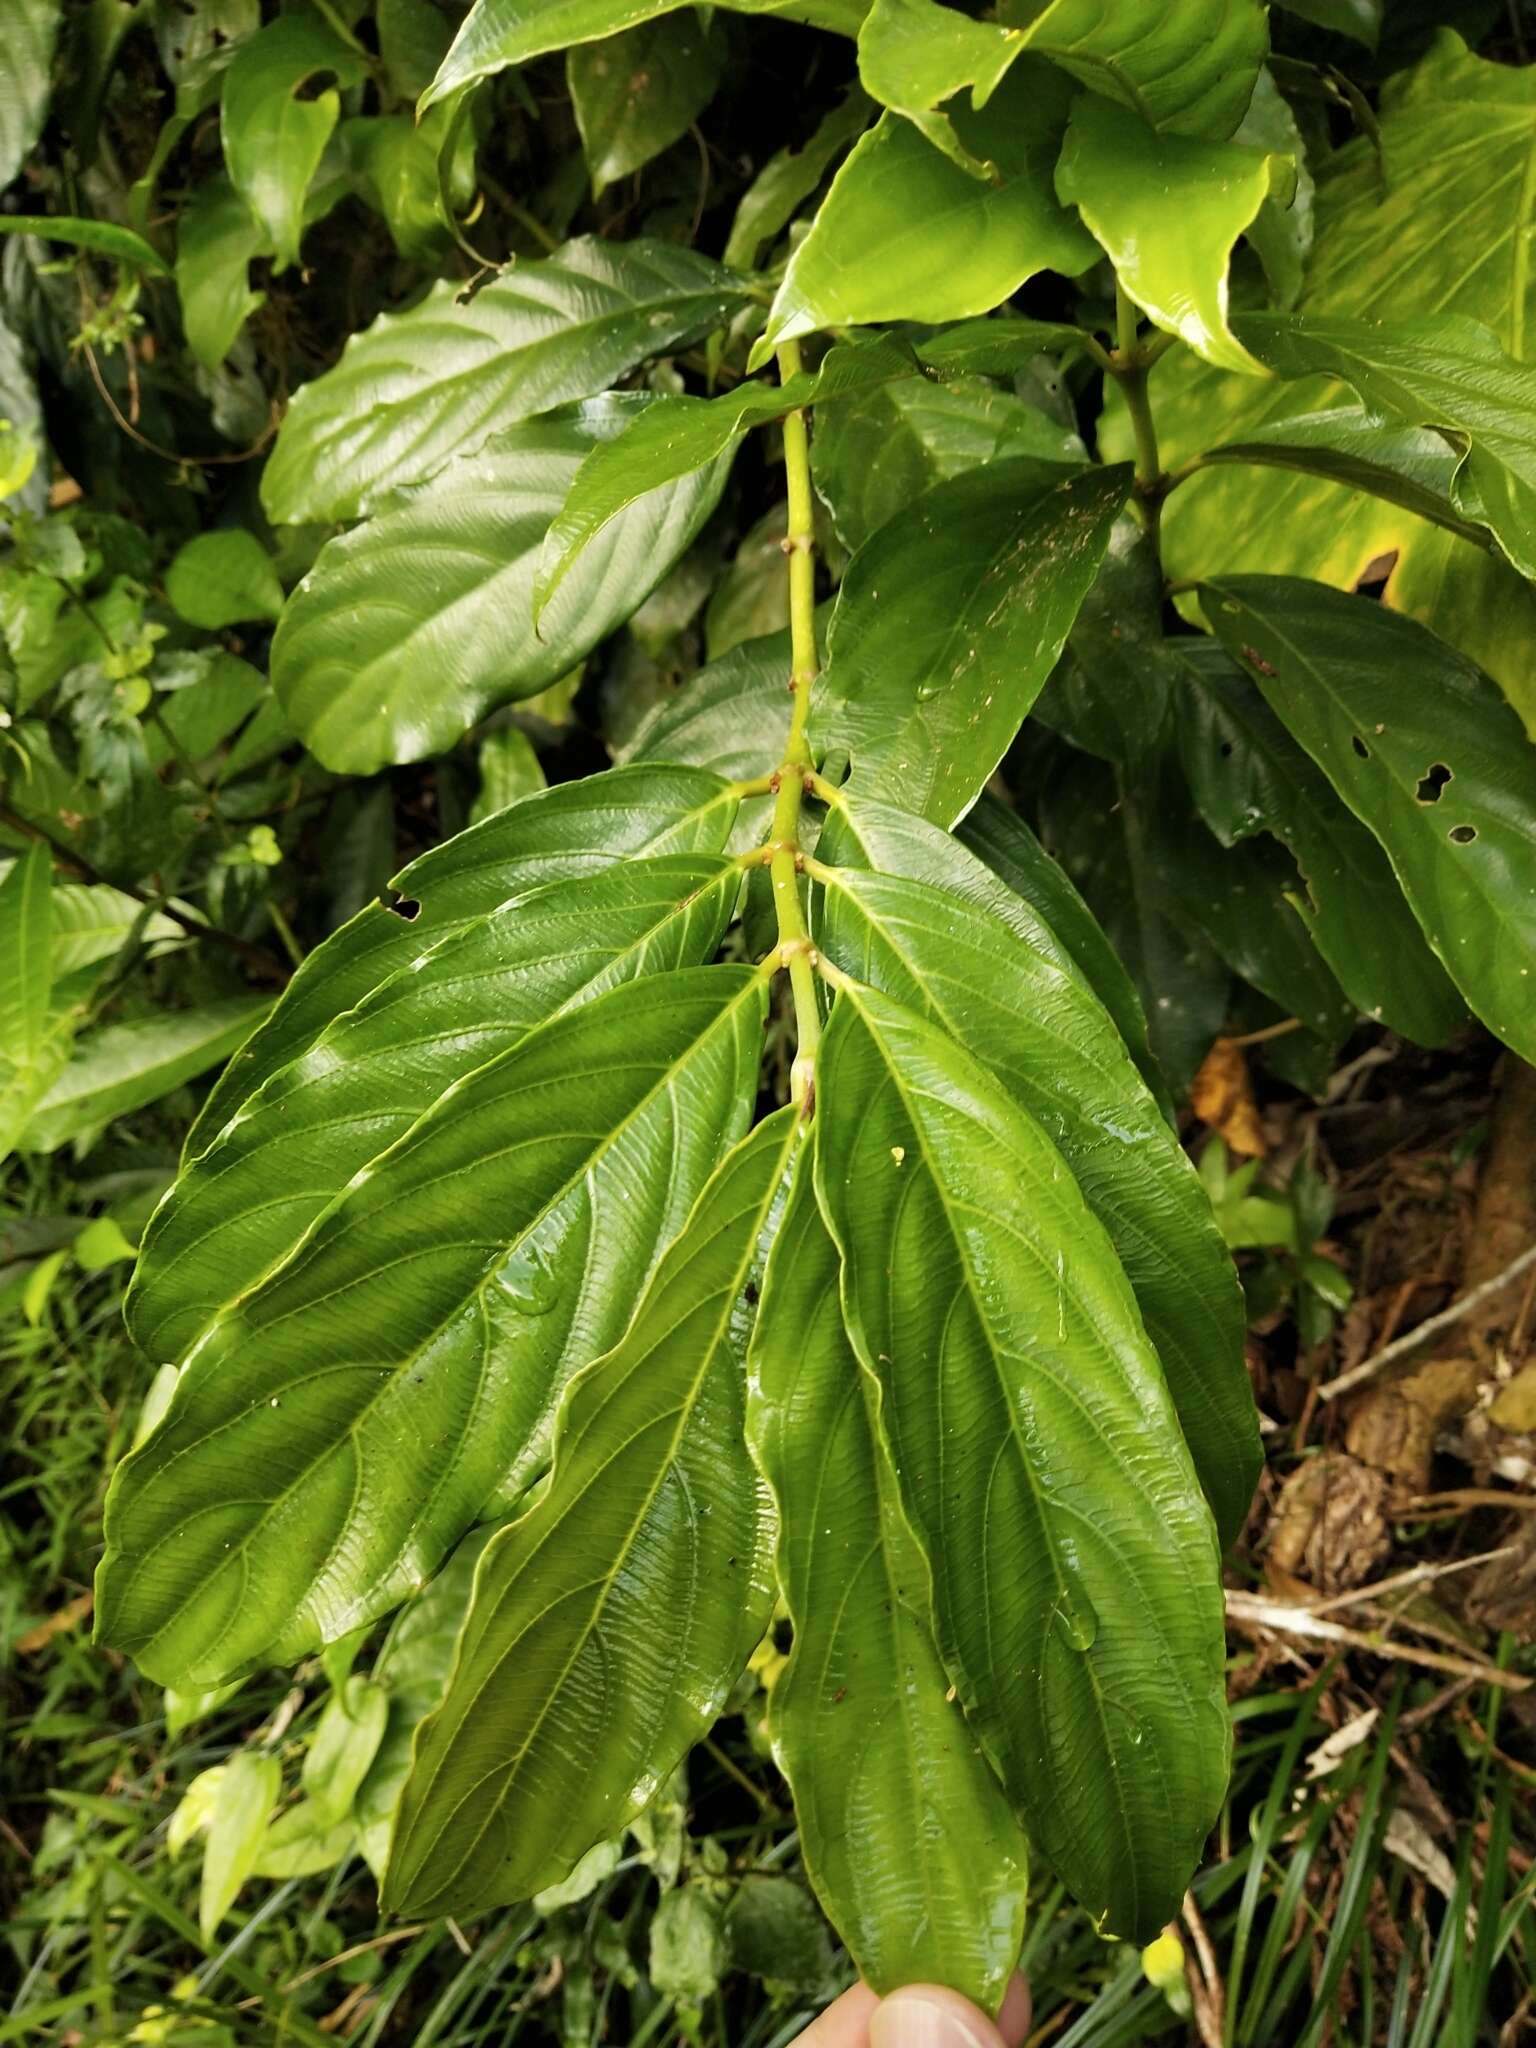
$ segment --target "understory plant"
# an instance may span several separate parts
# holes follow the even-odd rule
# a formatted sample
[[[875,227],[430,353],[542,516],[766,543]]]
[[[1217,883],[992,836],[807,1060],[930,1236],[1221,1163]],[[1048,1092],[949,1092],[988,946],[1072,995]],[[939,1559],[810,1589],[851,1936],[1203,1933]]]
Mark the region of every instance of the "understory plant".
[[[164,564],[46,498],[18,455],[0,613],[11,669],[0,945],[0,1135],[25,1152],[71,1144],[223,1059],[140,1246],[126,1317],[155,1380],[108,1502],[97,1633],[184,1702],[323,1651],[333,1692],[290,1806],[276,1756],[252,1745],[201,1777],[177,1824],[221,1843],[209,1932],[245,1880],[368,1857],[387,1912],[437,1917],[548,1894],[645,1816],[774,1634],[768,1727],[816,1894],[869,1983],[946,1982],[995,2011],[1020,1952],[1030,1867],[1053,1874],[1108,1933],[1149,1944],[1177,1914],[1228,1786],[1222,1551],[1241,1531],[1261,1462],[1229,1235],[1178,1138],[1173,1106],[1218,1034],[1251,1034],[1286,1081],[1318,1087],[1362,1018],[1432,1047],[1478,1021],[1536,1060],[1536,760],[1529,739],[1536,374],[1522,363],[1530,199],[1502,206],[1536,126],[1533,78],[1444,29],[1395,41],[1368,0],[1267,14],[1256,0],[1052,1],[973,14],[925,0],[813,0],[704,17],[645,0],[479,0],[466,12],[380,3],[201,15],[155,14],[175,101],[139,169],[17,218],[12,295],[47,295],[50,241],[113,273],[79,348],[127,419],[145,305],[174,292],[182,346],[261,485]],[[405,268],[400,296],[268,415],[240,383],[282,277],[366,215]],[[299,801],[351,806],[342,847],[370,847],[370,795],[415,772],[449,825],[465,738],[478,747],[479,797],[384,890],[374,858],[306,953],[283,906]],[[190,981],[186,1057],[109,1099],[79,1072],[125,967],[209,941],[218,993]],[[759,61],[806,86],[710,205],[708,107],[745,108]],[[69,888],[112,892],[118,947],[68,951]],[[86,97],[133,48],[128,22],[71,76]],[[485,193],[500,194],[517,260],[482,262]],[[186,161],[172,249],[156,204]],[[534,89],[564,54],[557,115]]]

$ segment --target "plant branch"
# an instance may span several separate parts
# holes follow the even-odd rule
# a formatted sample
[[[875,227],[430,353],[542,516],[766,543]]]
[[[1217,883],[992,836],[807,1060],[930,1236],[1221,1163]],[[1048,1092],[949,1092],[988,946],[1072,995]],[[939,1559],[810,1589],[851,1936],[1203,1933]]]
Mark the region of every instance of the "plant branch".
[[[775,806],[768,834],[769,866],[779,941],[779,959],[789,972],[795,1012],[797,1049],[791,1072],[791,1099],[805,1107],[811,1100],[821,1027],[814,955],[800,900],[801,855],[798,842],[801,807],[812,766],[807,734],[811,690],[818,670],[814,620],[814,531],[807,423],[803,409],[787,413],[782,423],[788,514],[783,548],[787,557],[792,664],[789,688],[793,704],[782,762],[773,779]],[[789,342],[776,351],[780,380],[785,384],[802,369],[798,343]]]
[[[1499,1273],[1464,1295],[1445,1310],[1416,1326],[1412,1331],[1388,1344],[1359,1364],[1318,1387],[1318,1398],[1325,1403],[1335,1400],[1352,1388],[1373,1377],[1393,1361],[1417,1348],[1441,1331],[1453,1325],[1498,1293],[1536,1263],[1536,1245],[1522,1251]]]

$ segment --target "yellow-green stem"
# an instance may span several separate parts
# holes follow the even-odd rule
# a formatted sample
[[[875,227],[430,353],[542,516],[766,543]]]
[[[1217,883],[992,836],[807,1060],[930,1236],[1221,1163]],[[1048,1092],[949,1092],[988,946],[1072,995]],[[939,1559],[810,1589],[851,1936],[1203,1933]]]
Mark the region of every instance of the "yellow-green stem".
[[[811,1095],[820,1028],[814,957],[800,899],[799,825],[806,779],[811,767],[807,730],[811,691],[818,668],[814,620],[814,535],[808,435],[805,414],[797,410],[785,417],[783,429],[788,515],[784,546],[788,561],[791,644],[791,713],[783,760],[777,774],[775,805],[769,833],[769,865],[779,941],[779,958],[789,971],[795,1012],[797,1047],[791,1078],[792,1099],[803,1104]],[[802,368],[798,344],[790,341],[776,351],[780,380],[787,383]]]

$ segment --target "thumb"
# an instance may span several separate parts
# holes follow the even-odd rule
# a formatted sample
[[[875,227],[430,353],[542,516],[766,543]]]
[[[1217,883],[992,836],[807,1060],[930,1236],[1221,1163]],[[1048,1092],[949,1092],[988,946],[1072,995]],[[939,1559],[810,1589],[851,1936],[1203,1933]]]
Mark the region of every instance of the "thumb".
[[[1030,2021],[1030,2002],[1021,1980],[1014,1980],[997,2025],[961,1995],[943,1987],[924,1985],[904,1987],[883,2000],[869,2018],[869,2048],[1015,2048],[1028,2032]]]

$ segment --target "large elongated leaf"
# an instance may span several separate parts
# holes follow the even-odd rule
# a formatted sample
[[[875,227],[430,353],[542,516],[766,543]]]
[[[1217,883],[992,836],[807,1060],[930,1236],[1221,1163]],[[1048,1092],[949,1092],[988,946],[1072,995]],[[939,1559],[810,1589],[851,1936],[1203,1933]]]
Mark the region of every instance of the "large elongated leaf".
[[[840,538],[853,550],[932,485],[989,462],[1017,456],[1068,464],[1085,459],[1078,436],[1035,406],[978,378],[960,377],[945,385],[918,377],[883,385],[818,413],[812,451],[816,488],[830,509]]]
[[[55,909],[50,856],[41,842],[36,842],[9,866],[0,884],[0,1158],[8,1156],[27,1126],[33,1110],[66,1060],[75,1020],[70,1013],[56,1010],[51,999],[55,968]]]
[[[979,180],[926,139],[910,122],[888,114],[859,141],[835,178],[779,289],[761,348],[825,327],[903,319],[936,323],[986,312],[1010,296],[1030,276],[1047,267],[1073,276],[1090,265],[1096,253],[1093,241],[1056,197],[1051,178],[1065,123],[1070,88],[1046,66],[1026,63],[1017,66],[981,111],[958,109],[952,121],[965,151],[993,166],[994,177]]]
[[[749,779],[768,773],[782,755],[786,728],[786,684],[793,665],[788,630],[744,641],[688,679],[671,697],[663,700],[640,726],[620,757],[629,762],[685,762],[708,768],[720,775]]]
[[[881,1993],[915,1979],[947,1984],[995,2011],[1019,1954],[1027,1861],[1026,1840],[948,1685],[933,1637],[926,1563],[904,1519],[892,1472],[875,1430],[875,1385],[861,1369],[844,1327],[839,1296],[839,1260],[815,1201],[808,1158],[801,1167],[769,1259],[752,1351],[750,1439],[779,1509],[778,1578],[794,1633],[790,1660],[772,1687],[770,1721],[776,1755],[793,1788],[802,1856],[819,1896],[866,1981]]]
[[[1176,1910],[1224,1791],[1229,1738],[1216,1538],[1162,1376],[1112,1249],[1050,1141],[968,1054],[886,996],[854,987],[840,994],[822,1047],[818,1085],[817,1191],[844,1260],[843,1305],[862,1362],[882,1383],[882,1414],[907,1513],[928,1555],[940,1645],[953,1682],[1036,1843],[1085,1905],[1117,1933],[1146,1941]]]
[[[541,261],[520,263],[461,304],[459,287],[446,280],[405,313],[384,315],[349,341],[338,366],[296,393],[263,476],[263,503],[273,522],[350,518],[374,510],[389,494],[431,478],[455,457],[474,453],[495,433],[562,403],[599,393],[647,357],[684,344],[729,317],[742,289],[727,271],[686,249],[650,239],[619,245],[582,237]]]
[[[995,797],[984,794],[958,829],[961,841],[1040,916],[1109,1013],[1149,1088],[1171,1117],[1165,1082],[1150,1047],[1145,1013],[1136,986],[1080,893],[1059,863],[1051,858],[1027,823]]]
[[[24,1150],[48,1152],[157,1100],[224,1059],[251,1033],[270,1006],[267,997],[234,997],[185,1011],[167,1011],[158,1016],[111,1025],[79,1041],[73,1057],[34,1107],[17,1142]]]
[[[952,825],[973,803],[1045,683],[1098,567],[1131,478],[1124,467],[1064,475],[1054,466],[1016,457],[938,484],[904,514],[891,519],[858,554],[845,577],[829,636],[828,665],[812,708],[813,729],[820,747],[845,746],[852,755],[855,784],[866,792],[891,797],[943,826]]]
[[[648,162],[684,134],[712,97],[722,73],[720,38],[710,38],[698,17],[668,15],[595,42],[574,47],[567,59],[567,85],[596,197],[609,185]]]
[[[1453,503],[1465,514],[1470,504],[1495,533],[1509,558],[1526,576],[1536,576],[1536,547],[1530,534],[1536,507],[1536,372],[1507,356],[1493,332],[1476,321],[1447,315],[1388,323],[1289,315],[1249,315],[1238,323],[1246,344],[1271,370],[1290,379],[1332,374],[1346,379],[1373,413],[1451,430],[1468,451],[1452,486]]]
[[[1441,1045],[1465,1022],[1465,1008],[1440,963],[1427,947],[1382,850],[1239,669],[1214,645],[1187,641],[1181,645],[1183,685],[1176,697],[1181,755],[1195,800],[1207,824],[1227,846],[1266,831],[1285,843],[1301,870],[1309,899],[1303,910],[1313,941],[1359,1009],[1422,1044]]]
[[[476,81],[550,51],[600,39],[673,11],[685,0],[476,0],[422,102],[423,108],[458,93]],[[730,0],[738,11],[780,16],[853,36],[857,33],[867,0]]]
[[[858,36],[861,79],[874,98],[926,125],[934,110],[966,86],[982,104],[1016,58],[1030,49],[1050,58],[1071,75],[1158,130],[1221,139],[1234,132],[1248,105],[1268,43],[1263,9],[1252,0],[1143,0],[1106,9],[1095,0],[1055,0],[1045,7],[1006,6],[997,22],[978,21],[932,0],[876,0]]]
[[[813,193],[829,169],[869,123],[873,109],[866,95],[855,85],[850,87],[842,101],[824,116],[811,138],[801,145],[787,144],[764,165],[740,198],[724,253],[727,264],[743,269],[754,269],[763,244],[781,233],[803,201]]]
[[[608,523],[534,624],[533,595],[543,539],[586,455],[597,443],[615,438],[651,401],[647,394],[610,395],[509,430],[475,455],[461,458],[402,504],[329,543],[290,601],[272,645],[272,679],[287,714],[313,753],[336,771],[370,774],[389,763],[418,759],[449,746],[478,718],[501,702],[535,693],[572,669],[602,637],[631,614],[696,535],[724,487],[725,459],[640,498]]]
[[[1074,203],[1111,259],[1123,290],[1161,327],[1176,333],[1203,359],[1230,370],[1261,374],[1261,368],[1231,331],[1228,321],[1228,266],[1233,248],[1272,193],[1295,182],[1290,160],[1238,143],[1216,143],[1160,133],[1094,94],[1084,94],[1075,103],[1055,178],[1060,197]]]
[[[185,1685],[215,1683],[265,1660],[288,1660],[384,1611],[433,1569],[520,1458],[535,1460],[563,1381],[613,1343],[627,1321],[635,1293],[751,1108],[760,1050],[765,984],[753,969],[711,966],[621,987],[542,1028],[455,1087],[372,1170],[361,1173],[314,1227],[300,1255],[216,1325],[182,1375],[167,1418],[114,1476],[98,1604],[104,1636],[131,1650],[145,1670]]]
[[[1256,1418],[1243,1361],[1243,1311],[1235,1272],[1199,1180],[1154,1100],[1136,1073],[1106,1012],[1055,948],[1038,946],[1017,912],[1006,919],[928,881],[847,869],[827,870],[817,941],[840,966],[926,1018],[993,1073],[1054,1142],[1116,1250],[1163,1366],[1183,1430],[1224,1543],[1234,1539],[1246,1515],[1261,1461]],[[974,857],[954,847],[954,866],[970,865]]]
[[[1318,173],[1316,239],[1298,311],[1304,316],[1392,322],[1446,312],[1482,321],[1515,358],[1525,357],[1536,311],[1536,274],[1523,255],[1536,222],[1536,184],[1526,176],[1536,138],[1536,70],[1472,57],[1459,37],[1443,30],[1420,65],[1390,81],[1382,96],[1380,144],[1389,172],[1384,181],[1373,139],[1361,136],[1328,158]],[[1386,604],[1420,619],[1480,662],[1536,727],[1536,699],[1528,650],[1536,630],[1536,594],[1497,556],[1381,497],[1363,497],[1321,477],[1220,468],[1201,471],[1169,499],[1162,523],[1164,564],[1175,579],[1238,573],[1296,573],[1352,588],[1373,563],[1390,571],[1383,594]],[[1173,469],[1208,449],[1279,429],[1291,418],[1357,404],[1347,384],[1322,377],[1291,382],[1227,376],[1175,349],[1153,373],[1152,396],[1163,459]],[[1130,440],[1118,421],[1109,442],[1118,453]],[[1470,221],[1478,223],[1475,261],[1466,236]]]
[[[295,12],[282,15],[239,45],[224,75],[220,127],[229,178],[273,243],[279,269],[298,260],[308,189],[340,114],[339,85],[353,85],[365,72],[366,59],[358,48],[340,39],[317,14]],[[321,89],[304,92],[314,82]]]
[[[401,1806],[384,1898],[395,1910],[436,1912],[524,1898],[566,1876],[592,1844],[614,1834],[641,1809],[719,1708],[765,1624],[771,1603],[770,1524],[744,1441],[745,1349],[751,1321],[748,1291],[762,1267],[765,1233],[797,1134],[798,1112],[786,1109],[763,1123],[725,1159],[656,1271],[623,1342],[574,1381],[560,1419],[552,1481],[529,1512],[490,1539],[482,1556],[457,1663],[443,1704],[424,1724]]]
[[[617,863],[580,880],[557,881],[457,930],[414,959],[327,1028],[302,1056],[273,1076],[178,1180],[150,1224],[126,1307],[130,1328],[147,1357],[174,1360],[293,1251],[314,1219],[457,1081],[500,1054],[545,1020],[621,981],[707,961],[715,952],[739,891],[739,869],[718,857],[668,856],[650,861]]]
[[[622,434],[594,448],[583,462],[563,506],[548,530],[537,591],[539,615],[582,552],[614,518],[646,494],[732,453],[749,430],[797,408],[811,406],[897,378],[913,377],[918,367],[911,354],[895,343],[875,338],[858,344],[834,346],[814,374],[802,373],[780,386],[750,381],[712,400],[679,395],[661,397],[631,420]]]
[[[1241,660],[1271,706],[1382,845],[1425,935],[1473,1010],[1523,1057],[1536,1058],[1536,864],[1530,826],[1536,814],[1536,754],[1492,680],[1425,629],[1375,603],[1296,578],[1229,578],[1208,586],[1207,611],[1229,652]]]
[[[308,1049],[331,1022],[449,933],[544,885],[593,873],[612,862],[644,852],[721,852],[736,814],[737,800],[718,776],[687,767],[646,765],[609,772],[539,792],[416,859],[392,879],[400,900],[399,913],[370,904],[306,957],[270,1016],[233,1058],[208,1098],[186,1142],[189,1159],[203,1151],[242,1101],[254,1095],[266,1079]]]

